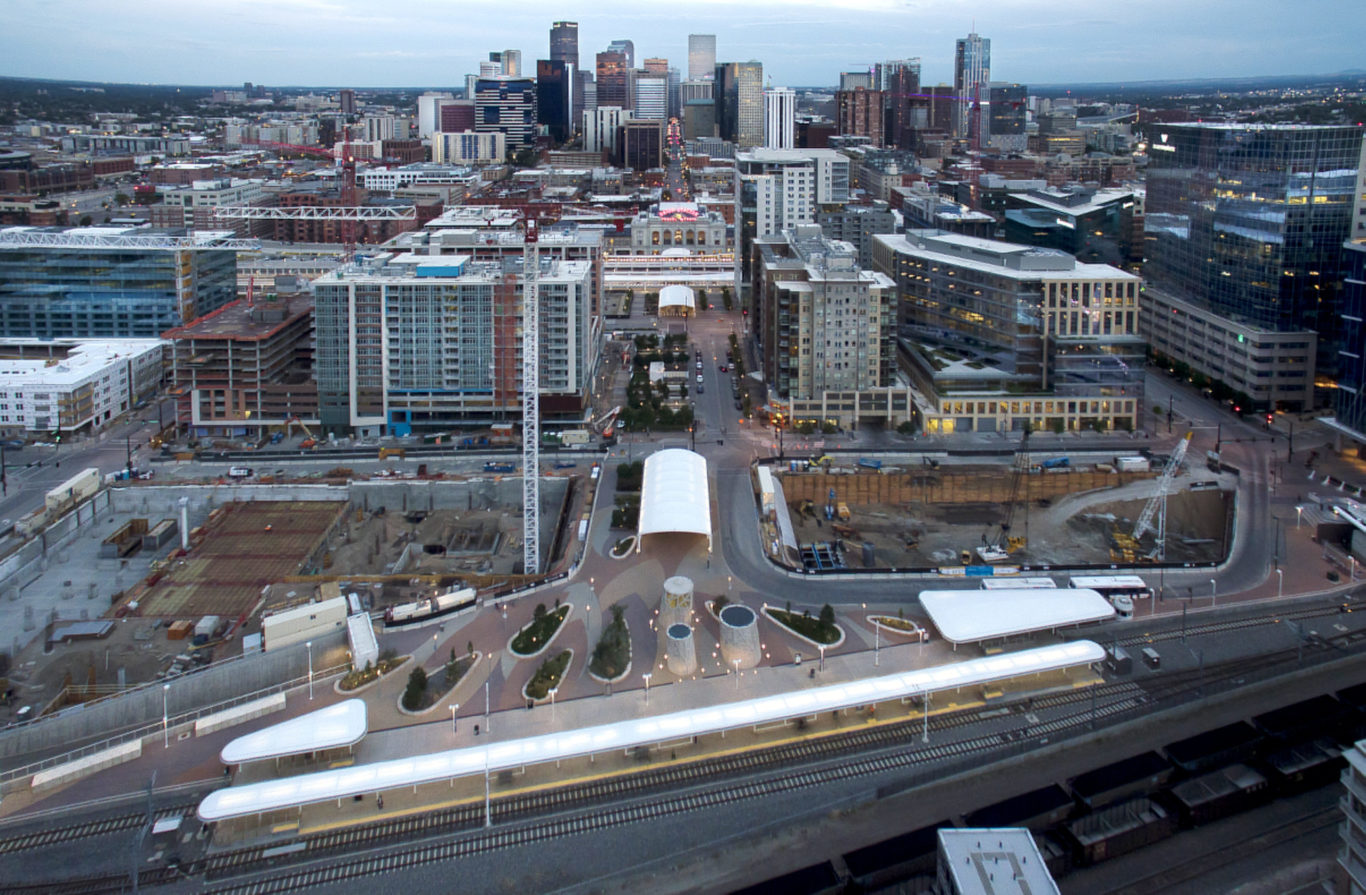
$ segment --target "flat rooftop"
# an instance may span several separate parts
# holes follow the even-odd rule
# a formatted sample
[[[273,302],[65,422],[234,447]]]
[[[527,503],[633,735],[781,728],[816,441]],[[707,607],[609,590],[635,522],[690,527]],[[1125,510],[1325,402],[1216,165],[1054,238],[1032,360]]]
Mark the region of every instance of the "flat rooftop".
[[[259,341],[269,338],[294,321],[311,313],[314,303],[312,293],[300,293],[295,295],[281,296],[273,300],[256,300],[253,305],[248,305],[245,299],[234,301],[181,327],[170,330],[163,334],[168,339],[216,339],[242,341]]]
[[[1030,831],[1023,828],[970,829],[953,829],[941,828],[938,832],[942,868],[953,879],[954,891],[964,895],[1058,895],[1059,889],[1048,870]]]

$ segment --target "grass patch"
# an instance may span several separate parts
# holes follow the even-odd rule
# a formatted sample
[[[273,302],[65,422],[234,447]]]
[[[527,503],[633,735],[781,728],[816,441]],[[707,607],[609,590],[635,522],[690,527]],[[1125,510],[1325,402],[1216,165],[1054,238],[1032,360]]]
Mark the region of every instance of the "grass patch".
[[[823,618],[812,618],[808,612],[804,612],[800,615],[783,610],[774,609],[770,607],[768,612],[776,621],[810,640],[823,644],[832,644],[838,641],[840,636],[839,631],[833,620],[833,611],[829,612],[830,617],[828,621]],[[823,608],[822,616],[826,615]]]
[[[566,618],[570,607],[566,605],[558,607],[552,611],[547,611],[544,603],[537,605],[533,621],[513,638],[511,648],[514,653],[525,656],[535,653],[551,640]]]
[[[613,605],[611,609],[613,620],[603,632],[601,639],[593,651],[589,669],[597,677],[608,680],[615,680],[625,673],[631,658],[631,648],[629,632],[621,607]]]
[[[546,698],[550,690],[559,687],[572,655],[571,651],[566,650],[543,662],[526,686],[526,694],[529,698],[537,700]]]

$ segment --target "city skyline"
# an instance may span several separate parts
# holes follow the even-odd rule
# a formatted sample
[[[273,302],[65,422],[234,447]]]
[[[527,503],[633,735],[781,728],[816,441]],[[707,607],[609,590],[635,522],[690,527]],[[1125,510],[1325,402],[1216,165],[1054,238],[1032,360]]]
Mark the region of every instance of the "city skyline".
[[[519,48],[527,61],[548,57],[549,30],[553,21],[578,21],[580,58],[589,58],[617,38],[635,41],[638,57],[664,57],[682,71],[687,68],[687,33],[715,33],[718,61],[760,61],[774,86],[817,86],[837,83],[839,71],[858,70],[885,59],[921,56],[924,83],[953,82],[954,41],[974,31],[993,41],[993,77],[1029,83],[1104,82],[1332,73],[1361,67],[1354,49],[1366,35],[1366,25],[1337,0],[1315,0],[1290,20],[1272,0],[1243,4],[1237,17],[1225,16],[1222,7],[1160,0],[1127,11],[1123,17],[1098,18],[1093,4],[1001,0],[966,8],[941,9],[915,0],[752,1],[736,22],[725,17],[733,7],[714,0],[699,0],[691,16],[655,13],[614,0],[591,7],[532,2],[513,9],[480,0],[457,7],[431,0],[414,3],[393,14],[350,0],[227,0],[212,7],[173,6],[163,0],[129,0],[112,19],[95,3],[16,1],[9,10],[10,50],[0,71],[3,76],[141,83],[227,85],[250,81],[268,84],[383,87],[458,85],[492,49]],[[147,26],[168,20],[180,27],[157,32],[156,52],[148,52]],[[1339,39],[1328,44],[1310,23],[1332,18]],[[73,32],[71,22],[98,20],[101,27]]]

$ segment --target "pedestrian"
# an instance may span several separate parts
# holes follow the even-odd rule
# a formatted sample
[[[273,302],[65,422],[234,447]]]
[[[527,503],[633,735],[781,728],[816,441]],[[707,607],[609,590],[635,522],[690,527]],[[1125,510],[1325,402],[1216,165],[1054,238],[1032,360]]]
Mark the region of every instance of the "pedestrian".
[[[383,801],[382,794],[377,794],[377,808],[382,811],[384,806]]]

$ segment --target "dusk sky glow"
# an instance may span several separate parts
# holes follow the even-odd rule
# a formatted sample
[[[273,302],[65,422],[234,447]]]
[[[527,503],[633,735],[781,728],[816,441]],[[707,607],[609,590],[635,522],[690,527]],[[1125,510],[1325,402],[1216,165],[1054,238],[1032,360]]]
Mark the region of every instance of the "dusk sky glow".
[[[1351,0],[1228,0],[1152,0],[1120,6],[1073,0],[994,0],[973,4],[902,0],[693,0],[685,4],[650,5],[612,0],[588,4],[529,0],[515,4],[485,0],[411,0],[390,4],[349,0],[219,0],[209,3],[126,0],[116,4],[86,0],[6,0],[6,41],[0,76],[208,85],[262,84],[384,86],[459,86],[490,50],[520,49],[528,66],[548,55],[548,29],[555,19],[578,21],[583,64],[616,37],[634,40],[637,60],[660,55],[685,72],[687,33],[716,33],[718,61],[760,60],[774,85],[834,85],[841,70],[863,70],[875,61],[920,56],[926,84],[950,80],[955,40],[973,29],[992,40],[992,78],[1034,84],[1325,73],[1363,67],[1360,48],[1366,41],[1366,18]]]

